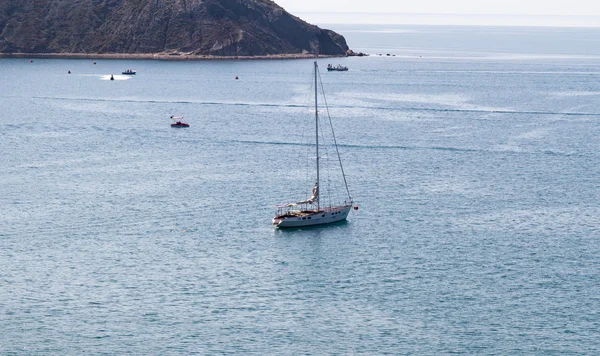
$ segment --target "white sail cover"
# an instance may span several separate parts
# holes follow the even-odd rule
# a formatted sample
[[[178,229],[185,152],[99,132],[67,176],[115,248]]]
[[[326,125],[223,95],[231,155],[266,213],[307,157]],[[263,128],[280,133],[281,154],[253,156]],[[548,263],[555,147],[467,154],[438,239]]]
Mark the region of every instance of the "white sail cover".
[[[297,202],[293,205],[308,204],[313,204],[318,201],[319,190],[318,183],[315,183],[315,185],[312,190],[312,196],[308,199],[303,201]]]

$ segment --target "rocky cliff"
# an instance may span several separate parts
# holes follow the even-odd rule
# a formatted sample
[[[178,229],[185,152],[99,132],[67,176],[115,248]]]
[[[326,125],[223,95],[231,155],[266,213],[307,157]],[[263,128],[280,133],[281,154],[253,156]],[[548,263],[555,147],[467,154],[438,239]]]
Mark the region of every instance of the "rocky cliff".
[[[0,53],[66,53],[175,54],[225,56],[257,56],[306,53],[328,55],[345,55],[348,50],[344,37],[334,32],[309,24],[290,14],[272,1],[266,0],[0,0]]]

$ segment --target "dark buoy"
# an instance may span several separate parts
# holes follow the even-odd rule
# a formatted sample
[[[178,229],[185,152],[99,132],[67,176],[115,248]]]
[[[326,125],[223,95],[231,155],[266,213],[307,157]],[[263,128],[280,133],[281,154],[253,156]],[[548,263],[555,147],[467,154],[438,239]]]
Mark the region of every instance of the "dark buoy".
[[[114,80],[114,76],[111,74],[110,80]]]
[[[358,210],[358,206],[354,206],[354,210]]]
[[[69,69],[68,74],[71,74],[71,71]]]
[[[96,62],[94,60],[93,64],[96,65]]]
[[[238,80],[239,79],[237,75],[235,78],[235,80]]]
[[[33,63],[33,60],[30,60],[30,63]]]

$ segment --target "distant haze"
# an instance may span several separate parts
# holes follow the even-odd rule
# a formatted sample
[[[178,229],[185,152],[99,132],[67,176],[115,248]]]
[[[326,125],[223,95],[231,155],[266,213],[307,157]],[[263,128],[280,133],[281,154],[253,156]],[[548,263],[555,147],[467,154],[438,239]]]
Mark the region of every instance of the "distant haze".
[[[392,0],[372,0],[368,1],[356,0],[275,0],[275,2],[289,11],[322,12],[349,12],[372,13],[404,13],[445,14],[490,14],[533,15],[595,15],[600,16],[600,2],[591,0],[491,0],[455,0],[451,1],[441,0],[400,1]]]
[[[580,0],[490,0],[486,1],[476,0],[456,0],[452,1],[438,0],[405,1],[379,0],[362,1],[354,0],[276,0],[274,1],[288,11],[310,22],[323,23],[376,23],[466,25],[558,26],[565,27],[600,27],[600,1]]]
[[[545,27],[600,27],[600,16],[581,16],[517,15],[485,15],[463,14],[432,14],[380,13],[334,13],[297,11],[291,13],[306,21],[317,25],[332,24],[392,24],[417,25],[497,26],[522,26]]]

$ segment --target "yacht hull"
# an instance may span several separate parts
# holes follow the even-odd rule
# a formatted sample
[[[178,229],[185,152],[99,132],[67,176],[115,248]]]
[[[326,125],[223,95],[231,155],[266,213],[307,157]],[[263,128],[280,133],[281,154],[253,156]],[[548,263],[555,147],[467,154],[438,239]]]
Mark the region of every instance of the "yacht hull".
[[[329,224],[341,221],[346,219],[353,205],[346,205],[344,206],[326,208],[316,212],[316,211],[308,213],[299,213],[292,216],[278,216],[273,219],[273,224],[279,228],[290,228],[310,226]]]

